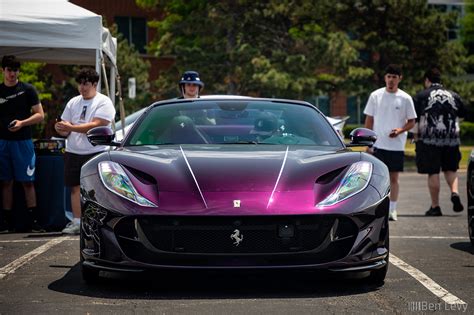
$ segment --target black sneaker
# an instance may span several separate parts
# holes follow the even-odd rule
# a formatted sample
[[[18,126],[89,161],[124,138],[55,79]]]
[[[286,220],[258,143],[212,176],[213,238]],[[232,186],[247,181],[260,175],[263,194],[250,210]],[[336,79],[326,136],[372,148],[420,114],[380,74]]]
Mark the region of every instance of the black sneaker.
[[[452,193],[451,196],[451,201],[453,204],[453,211],[456,212],[462,212],[464,208],[461,202],[459,195],[456,193]]]
[[[425,216],[442,216],[442,214],[441,210],[439,206],[438,206],[434,208],[433,207],[429,207],[431,208],[427,211],[426,210]]]
[[[47,231],[40,225],[38,223],[35,219],[31,224],[31,227],[29,229],[31,232],[36,233],[43,233]]]
[[[11,210],[4,210],[0,209],[0,233],[3,233],[14,232],[14,225],[11,218]]]
[[[9,228],[7,223],[6,222],[2,220],[0,223],[0,234],[7,233],[9,232]]]
[[[35,208],[28,208],[27,211],[28,219],[27,230],[28,232],[39,233],[43,233],[47,231],[38,223],[37,216],[37,209]]]

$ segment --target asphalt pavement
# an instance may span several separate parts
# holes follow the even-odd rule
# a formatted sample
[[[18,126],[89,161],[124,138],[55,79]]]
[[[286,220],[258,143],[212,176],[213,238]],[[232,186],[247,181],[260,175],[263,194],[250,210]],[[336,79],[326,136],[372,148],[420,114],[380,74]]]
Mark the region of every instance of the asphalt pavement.
[[[399,313],[404,314],[435,313],[439,314],[474,313],[474,247],[468,242],[466,210],[460,213],[453,213],[447,184],[442,183],[441,200],[442,217],[425,217],[424,212],[429,208],[429,196],[425,176],[410,172],[400,175],[400,198],[398,208],[399,220],[390,223],[391,233],[390,243],[391,251],[389,271],[384,285],[380,287],[368,286],[361,277],[343,277],[318,273],[280,272],[168,272],[134,275],[109,274],[103,283],[96,285],[87,285],[82,281],[79,269],[79,250],[78,237],[62,236],[58,233],[32,234],[0,234],[0,314],[204,314],[347,314]],[[465,172],[461,172],[459,181],[461,198],[466,208]]]

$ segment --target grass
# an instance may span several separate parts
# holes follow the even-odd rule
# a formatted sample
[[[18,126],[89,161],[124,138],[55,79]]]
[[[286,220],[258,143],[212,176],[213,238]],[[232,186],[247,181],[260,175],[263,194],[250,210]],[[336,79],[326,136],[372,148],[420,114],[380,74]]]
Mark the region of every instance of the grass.
[[[408,171],[416,171],[415,158],[415,144],[408,140],[405,149],[405,163],[404,168]],[[468,162],[471,150],[473,149],[473,145],[460,145],[460,149],[462,156],[460,163],[460,169],[466,169]],[[365,147],[354,147],[353,150],[356,151],[365,151]]]

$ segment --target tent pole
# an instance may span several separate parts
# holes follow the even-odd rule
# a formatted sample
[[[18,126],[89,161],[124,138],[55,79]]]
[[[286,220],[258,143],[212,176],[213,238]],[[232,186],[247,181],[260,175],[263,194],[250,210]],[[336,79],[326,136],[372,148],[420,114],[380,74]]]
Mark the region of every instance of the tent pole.
[[[120,75],[117,70],[117,77],[116,75],[117,81],[117,92],[119,99],[120,121],[121,119],[122,133],[123,137],[125,137],[125,129],[124,131],[125,125],[125,118],[124,105],[122,96],[121,80]]]
[[[100,65],[101,59],[100,50],[96,50],[96,56],[95,69],[96,71],[99,75],[99,81],[97,87],[97,91],[100,92],[101,90],[101,74]]]
[[[109,79],[110,85],[110,94],[112,102],[115,106],[115,93],[116,93],[115,89],[115,85],[116,81],[115,82],[116,74],[115,67],[113,64],[110,69],[110,75]]]
[[[102,72],[104,83],[105,88],[107,96],[110,98],[111,98],[110,90],[109,87],[107,74],[104,60],[102,58]]]

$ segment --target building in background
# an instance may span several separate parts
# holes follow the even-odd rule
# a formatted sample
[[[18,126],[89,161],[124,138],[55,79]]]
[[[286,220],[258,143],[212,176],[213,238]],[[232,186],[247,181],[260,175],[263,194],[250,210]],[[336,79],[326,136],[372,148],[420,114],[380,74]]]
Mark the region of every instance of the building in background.
[[[110,27],[113,23],[117,24],[118,30],[127,40],[129,44],[133,44],[140,54],[142,58],[150,62],[151,66],[149,73],[150,80],[155,80],[158,76],[160,69],[167,68],[173,62],[171,59],[159,58],[147,53],[146,47],[154,38],[156,34],[156,30],[148,27],[147,22],[160,18],[160,12],[154,9],[146,10],[137,6],[134,0],[70,0],[70,2],[82,7],[97,14],[102,15],[104,23]]]
[[[456,12],[458,15],[458,21],[456,25],[452,28],[448,30],[446,35],[448,39],[453,40],[460,38],[460,22],[462,18],[465,14],[465,5],[464,1],[460,0],[428,0],[428,5],[442,12]]]

